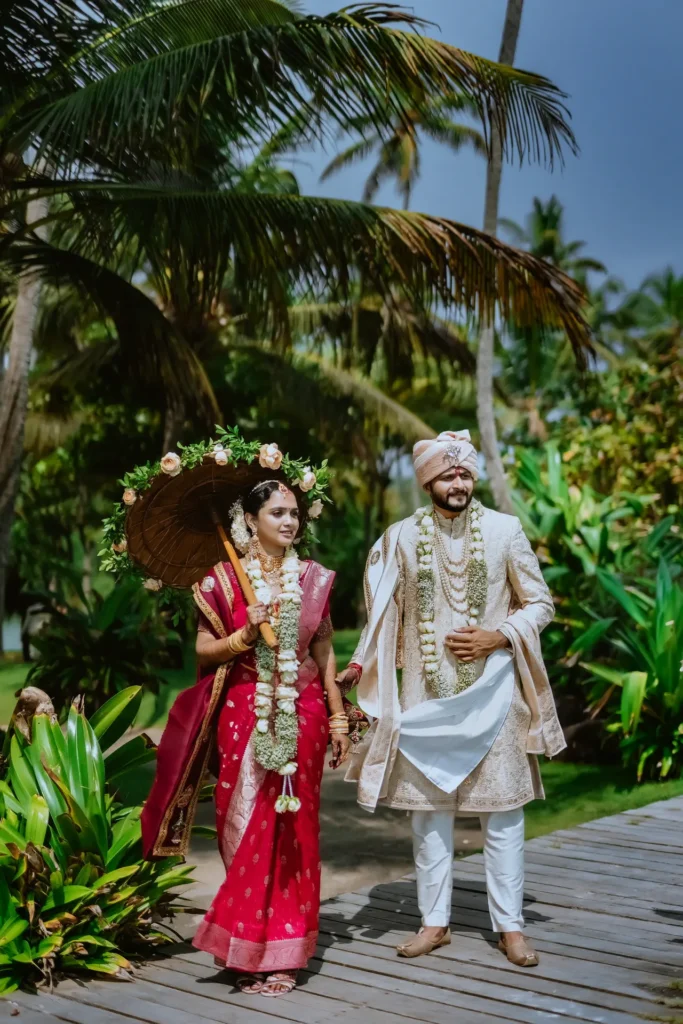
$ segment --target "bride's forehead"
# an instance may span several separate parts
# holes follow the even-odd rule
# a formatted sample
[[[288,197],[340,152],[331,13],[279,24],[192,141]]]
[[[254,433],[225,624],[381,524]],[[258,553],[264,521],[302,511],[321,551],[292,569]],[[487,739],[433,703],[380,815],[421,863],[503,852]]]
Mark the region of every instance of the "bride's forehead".
[[[264,505],[269,511],[279,508],[283,508],[289,510],[298,508],[296,498],[292,491],[283,485],[272,493]]]

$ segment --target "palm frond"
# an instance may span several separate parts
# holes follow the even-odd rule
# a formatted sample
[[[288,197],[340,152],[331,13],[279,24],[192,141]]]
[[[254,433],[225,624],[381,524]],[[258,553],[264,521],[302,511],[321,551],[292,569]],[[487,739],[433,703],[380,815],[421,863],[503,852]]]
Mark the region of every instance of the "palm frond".
[[[59,373],[52,373],[52,382],[63,385],[71,378],[94,372],[112,359],[117,350],[125,353],[128,367],[148,381],[157,381],[167,394],[197,403],[202,414],[209,420],[219,417],[219,410],[212,387],[199,358],[157,307],[144,293],[114,272],[79,253],[36,240],[17,242],[13,245],[5,244],[0,252],[0,259],[20,272],[36,272],[54,286],[69,285],[79,288],[98,304],[115,326],[116,337],[93,345],[63,361]]]
[[[407,443],[411,444],[420,439],[436,437],[436,432],[419,417],[387,395],[366,378],[342,369],[325,360],[312,355],[297,355],[294,362],[309,363],[317,368],[329,386],[336,392],[352,399],[370,419],[399,436]]]
[[[345,149],[336,155],[324,169],[320,176],[320,181],[328,180],[331,176],[343,169],[368,157],[378,143],[378,138],[369,138],[360,140]]]
[[[580,286],[557,267],[529,253],[515,249],[481,231],[443,218],[344,201],[297,196],[179,189],[171,196],[157,186],[135,189],[125,185],[89,202],[87,194],[71,192],[83,224],[74,248],[91,259],[105,258],[127,237],[142,244],[146,259],[154,261],[159,287],[163,286],[168,259],[174,258],[192,273],[186,278],[194,282],[201,270],[205,298],[208,279],[218,287],[230,258],[237,288],[283,311],[282,323],[288,323],[286,302],[283,310],[283,287],[316,294],[349,295],[354,281],[361,279],[382,296],[397,288],[417,307],[443,302],[486,324],[497,314],[508,323],[545,330],[565,329],[579,362],[590,349],[590,333],[582,311],[584,297]]]
[[[379,4],[362,4],[325,16],[298,17],[274,0],[178,0],[161,5],[144,0],[124,6],[122,19],[115,21],[111,6],[98,38],[71,55],[56,54],[49,74],[31,82],[23,97],[11,103],[0,118],[0,129],[17,151],[33,144],[57,166],[66,168],[88,151],[113,159],[125,152],[139,154],[156,139],[174,151],[176,123],[210,117],[230,137],[259,137],[305,111],[312,125],[327,117],[342,125],[351,117],[370,113],[379,125],[389,126],[414,106],[415,97],[460,92],[474,103],[488,139],[493,125],[500,131],[505,154],[552,161],[562,157],[563,146],[576,149],[561,92],[544,77],[494,63],[410,30],[422,27],[422,20],[400,8]],[[30,68],[35,57],[29,52],[25,61]]]

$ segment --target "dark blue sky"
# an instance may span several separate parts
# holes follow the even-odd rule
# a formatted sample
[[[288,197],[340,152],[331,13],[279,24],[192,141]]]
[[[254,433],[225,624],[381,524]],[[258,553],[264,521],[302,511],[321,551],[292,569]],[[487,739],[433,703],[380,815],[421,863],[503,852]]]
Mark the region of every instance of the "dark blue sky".
[[[605,262],[611,273],[622,278],[629,287],[636,287],[645,276],[670,264],[683,274],[683,133],[681,129],[681,105],[683,101],[683,0],[525,0],[516,65],[548,76],[568,94],[573,127],[582,151],[578,158],[569,157],[565,167],[552,173],[536,166],[505,166],[500,215],[523,222],[535,194],[545,199],[555,192],[566,207],[566,238],[586,240],[586,253]],[[482,226],[485,169],[480,157],[456,154],[429,142],[424,146],[422,176],[413,196],[411,208]],[[411,9],[440,26],[429,33],[465,49],[496,60],[506,0],[421,0]],[[304,156],[295,169],[304,192],[358,200],[370,163],[360,164],[321,184],[318,178],[330,155]],[[309,13],[324,13],[344,5],[326,0],[306,0],[305,7]],[[379,202],[395,205],[400,201],[389,185],[380,192]]]

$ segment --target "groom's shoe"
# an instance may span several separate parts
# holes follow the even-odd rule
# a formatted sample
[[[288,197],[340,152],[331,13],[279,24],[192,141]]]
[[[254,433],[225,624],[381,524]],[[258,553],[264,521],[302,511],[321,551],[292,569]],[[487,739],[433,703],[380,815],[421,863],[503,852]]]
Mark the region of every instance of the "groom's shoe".
[[[504,953],[509,961],[519,967],[533,967],[539,965],[539,959],[538,955],[521,931],[513,933],[501,933],[498,945],[499,949]]]
[[[412,958],[431,953],[436,949],[451,944],[451,934],[449,929],[446,929],[443,935],[438,938],[431,938],[425,934],[422,928],[417,935],[407,943],[397,946],[397,955],[403,957]]]

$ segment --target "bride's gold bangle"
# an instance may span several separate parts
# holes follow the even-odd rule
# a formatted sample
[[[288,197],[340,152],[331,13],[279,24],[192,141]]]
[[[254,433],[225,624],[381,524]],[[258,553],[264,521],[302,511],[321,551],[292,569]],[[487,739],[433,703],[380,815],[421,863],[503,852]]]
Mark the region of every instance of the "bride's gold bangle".
[[[243,627],[227,638],[228,653],[236,655],[250,651],[253,646],[244,640],[245,629]]]

